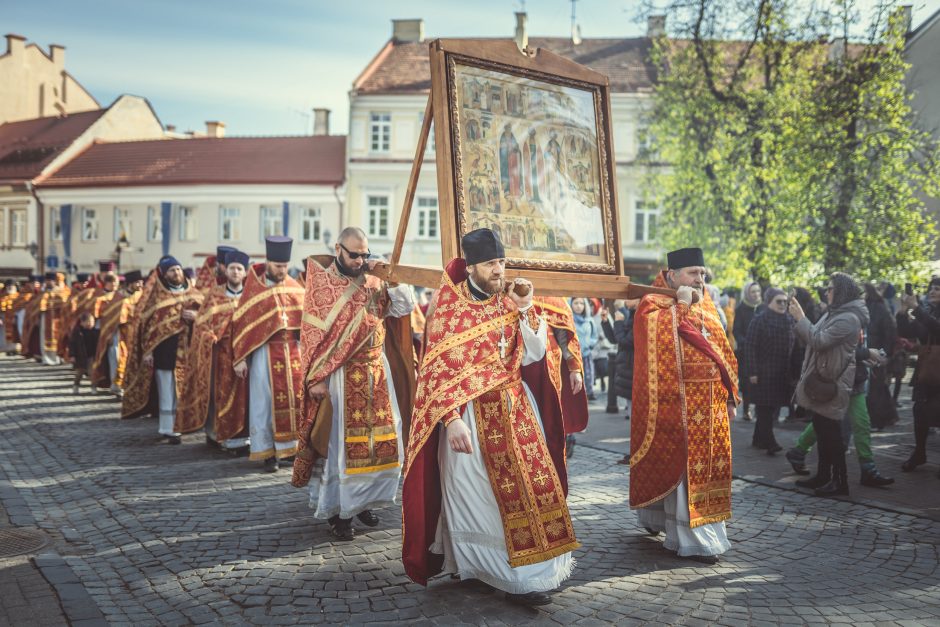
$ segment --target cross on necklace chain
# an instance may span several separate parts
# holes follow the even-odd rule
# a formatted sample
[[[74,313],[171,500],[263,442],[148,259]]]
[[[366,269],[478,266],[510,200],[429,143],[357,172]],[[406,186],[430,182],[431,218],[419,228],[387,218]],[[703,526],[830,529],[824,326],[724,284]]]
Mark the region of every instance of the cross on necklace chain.
[[[506,336],[502,336],[497,344],[500,350],[500,357],[505,360],[506,354],[506,350],[508,343],[505,337]]]

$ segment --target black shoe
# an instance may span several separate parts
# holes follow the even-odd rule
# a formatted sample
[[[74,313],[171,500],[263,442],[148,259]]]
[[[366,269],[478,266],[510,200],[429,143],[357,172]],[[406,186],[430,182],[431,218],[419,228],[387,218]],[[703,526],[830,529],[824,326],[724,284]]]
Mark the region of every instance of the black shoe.
[[[275,457],[271,457],[264,460],[263,464],[265,472],[274,473],[278,471],[278,462]]]
[[[181,444],[181,437],[174,435],[165,435],[166,441],[167,439],[167,444],[173,445],[177,445]]]
[[[626,414],[624,419],[629,421],[631,419],[631,415],[630,414]]]
[[[892,478],[888,478],[881,475],[877,469],[867,471],[863,471],[860,481],[861,485],[871,487],[884,487],[891,485],[896,481]]]
[[[590,401],[596,401],[597,399],[596,395],[592,393],[587,396],[587,399]]]
[[[805,457],[797,448],[790,448],[785,455],[787,460],[790,464],[794,472],[799,475],[809,475],[810,473],[805,466]]]
[[[708,565],[716,565],[719,561],[719,557],[714,555],[691,555],[689,556],[682,556],[687,559],[698,562]]]
[[[809,478],[795,481],[796,485],[803,488],[816,489],[828,484],[831,480],[831,476],[825,476],[815,475]]]
[[[566,438],[565,443],[566,455],[566,459],[570,459],[573,455],[576,442],[575,436],[569,434]]]
[[[378,525],[380,521],[379,517],[370,510],[364,510],[357,515],[357,518],[365,525],[370,527],[374,527]]]
[[[782,450],[782,448],[779,444],[775,443],[768,447],[766,451],[767,455],[772,456],[776,453]]]
[[[901,468],[903,472],[910,472],[916,469],[920,465],[926,463],[926,453],[919,453],[915,451],[902,465]]]
[[[606,413],[611,414],[618,414],[620,410],[618,409],[620,408],[608,406],[605,410]]]
[[[341,518],[337,515],[329,518],[328,521],[329,522],[331,535],[337,540],[342,541],[350,541],[354,539],[355,535],[354,529],[352,528],[351,519],[345,519]]]
[[[834,476],[832,480],[823,486],[819,487],[814,490],[814,495],[820,497],[830,497],[842,495],[846,496],[849,494],[848,485],[846,479],[843,477]]]
[[[648,527],[644,527],[645,530],[649,536],[653,536],[654,537],[659,535],[659,532],[653,529]]]
[[[515,594],[506,592],[505,596],[506,600],[512,603],[528,607],[532,607],[546,605],[551,603],[551,597],[547,594],[543,592],[530,592],[522,594]]]

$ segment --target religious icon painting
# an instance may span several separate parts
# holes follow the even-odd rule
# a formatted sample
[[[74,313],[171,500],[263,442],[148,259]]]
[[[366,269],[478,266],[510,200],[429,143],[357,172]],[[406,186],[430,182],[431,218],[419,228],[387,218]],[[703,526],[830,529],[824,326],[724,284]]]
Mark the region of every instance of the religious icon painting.
[[[610,128],[609,89],[606,77],[546,50],[519,50],[512,41],[438,40],[431,45],[432,87],[437,144],[439,196],[454,209],[452,215],[441,215],[444,257],[459,255],[459,237],[475,228],[488,227],[498,232],[506,248],[508,266],[519,269],[609,275],[622,273]],[[442,213],[449,205],[442,201]]]

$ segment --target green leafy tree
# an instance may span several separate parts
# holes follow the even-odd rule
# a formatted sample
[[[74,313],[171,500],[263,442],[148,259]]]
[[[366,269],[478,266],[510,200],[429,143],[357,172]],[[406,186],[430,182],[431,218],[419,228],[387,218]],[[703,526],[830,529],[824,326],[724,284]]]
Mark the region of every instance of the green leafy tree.
[[[679,0],[668,9],[676,37],[657,40],[652,57],[661,70],[649,124],[658,146],[657,160],[670,166],[651,170],[648,189],[663,207],[660,235],[665,248],[701,244],[722,283],[742,283],[747,277],[774,282],[809,282],[834,269],[846,269],[866,277],[892,277],[911,270],[928,258],[933,235],[931,223],[924,218],[916,194],[935,188],[938,178],[927,137],[912,128],[904,85],[903,38],[897,39],[897,21],[872,25],[867,43],[842,47],[846,54],[834,55],[824,36],[837,24],[847,33],[854,15],[850,2],[840,3],[833,13],[802,9],[796,3],[779,0],[729,3],[710,0]],[[880,238],[887,233],[893,239],[890,248]]]

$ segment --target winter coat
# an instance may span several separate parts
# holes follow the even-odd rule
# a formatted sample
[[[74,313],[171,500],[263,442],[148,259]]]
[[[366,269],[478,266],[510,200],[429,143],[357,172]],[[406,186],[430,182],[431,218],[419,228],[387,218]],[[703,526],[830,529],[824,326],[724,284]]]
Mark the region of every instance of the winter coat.
[[[889,355],[893,353],[897,337],[896,323],[887,305],[882,301],[867,302],[871,320],[867,334],[868,347],[876,349],[883,349]]]
[[[750,363],[749,376],[758,376],[757,384],[750,384],[749,401],[756,405],[781,407],[789,404],[793,390],[788,373],[791,353],[794,343],[793,320],[787,313],[782,314],[767,309],[754,317],[747,330],[744,347],[747,362]]]
[[[856,349],[859,343],[861,331],[869,322],[868,310],[861,297],[837,307],[831,308],[813,326],[806,317],[795,324],[794,332],[806,344],[806,352],[796,393],[797,404],[824,417],[841,421],[848,410],[850,395],[854,386]],[[817,371],[824,379],[837,380],[837,393],[830,401],[820,403],[810,400],[805,391],[807,376]]]
[[[74,358],[76,367],[81,368],[85,368],[89,359],[94,359],[99,338],[100,332],[97,328],[86,329],[80,325],[76,325],[69,338],[69,353]]]
[[[923,345],[940,345],[940,307],[934,307],[928,304],[924,304],[913,310],[914,319],[910,320],[906,315],[899,315],[898,320],[900,324],[899,331],[902,337],[912,340],[917,340]],[[912,380],[914,384],[913,400],[916,402],[920,399],[940,394],[940,388],[923,384],[918,384],[919,371],[922,365],[918,359]]]
[[[610,374],[610,385],[616,395],[628,399],[632,399],[634,346],[633,335],[633,324],[634,316],[632,311],[624,310],[626,318],[622,321],[613,320],[612,315],[602,322],[602,328],[609,341],[618,346],[614,364],[614,372]]]
[[[581,348],[582,356],[592,356],[594,348],[597,344],[599,337],[599,331],[593,318],[589,315],[583,315],[573,314],[574,324],[578,339]]]

